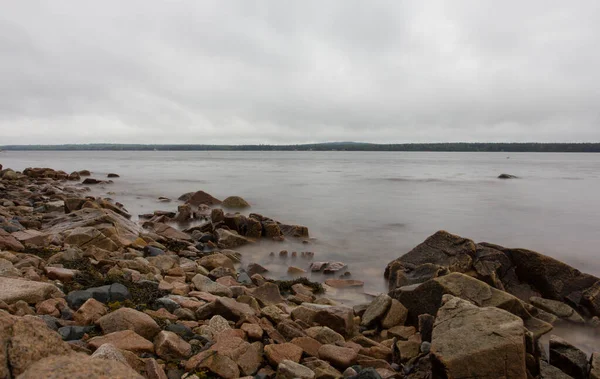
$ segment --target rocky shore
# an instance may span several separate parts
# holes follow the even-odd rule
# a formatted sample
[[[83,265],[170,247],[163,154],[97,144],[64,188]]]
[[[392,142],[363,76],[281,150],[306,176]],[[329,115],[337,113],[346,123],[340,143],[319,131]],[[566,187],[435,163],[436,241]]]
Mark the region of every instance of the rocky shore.
[[[241,265],[241,247],[261,240],[310,239],[307,227],[287,224],[247,211],[250,205],[240,196],[220,200],[201,190],[182,195],[174,210],[141,215],[136,223],[123,205],[106,198],[91,196],[88,187],[120,179],[114,172],[106,178],[93,178],[89,171],[69,173],[46,168],[33,168],[18,172],[0,167],[0,378],[238,378],[600,378],[600,354],[588,355],[565,339],[551,336],[547,347],[540,340],[558,325],[578,325],[595,334],[600,325],[600,279],[536,252],[471,241],[441,230],[385,268],[390,291],[373,297],[371,302],[351,307],[335,302],[330,289],[360,288],[363,282],[340,275],[345,265],[340,262],[314,262],[311,251],[278,253],[298,255],[300,267],[289,267],[296,280],[275,280],[259,262]],[[327,272],[332,276],[321,285],[302,276],[308,271]]]

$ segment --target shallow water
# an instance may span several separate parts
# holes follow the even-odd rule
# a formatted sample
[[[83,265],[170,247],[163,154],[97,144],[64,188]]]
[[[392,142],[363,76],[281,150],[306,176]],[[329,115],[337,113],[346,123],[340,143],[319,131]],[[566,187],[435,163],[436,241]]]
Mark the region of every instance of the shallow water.
[[[385,290],[383,272],[387,263],[408,251],[440,228],[479,241],[491,242],[506,246],[532,249],[557,258],[591,274],[600,275],[600,262],[597,258],[600,244],[600,199],[600,154],[369,152],[36,152],[11,152],[0,152],[0,164],[20,170],[27,167],[42,166],[71,171],[89,168],[98,179],[110,172],[121,174],[113,183],[93,188],[96,193],[111,193],[110,197],[123,203],[132,214],[150,213],[155,210],[176,210],[178,197],[183,193],[202,189],[220,198],[232,195],[242,196],[252,204],[252,211],[286,222],[306,225],[315,239],[311,245],[263,243],[240,249],[247,260],[267,265],[273,276],[284,276],[289,264],[307,268],[308,261],[289,257],[286,261],[268,256],[271,251],[277,252],[282,249],[315,252],[315,260],[339,260],[348,264],[353,277],[366,281],[365,291],[375,293]],[[501,172],[516,175],[521,179],[509,180],[495,179]],[[173,198],[173,203],[159,203],[158,196]]]

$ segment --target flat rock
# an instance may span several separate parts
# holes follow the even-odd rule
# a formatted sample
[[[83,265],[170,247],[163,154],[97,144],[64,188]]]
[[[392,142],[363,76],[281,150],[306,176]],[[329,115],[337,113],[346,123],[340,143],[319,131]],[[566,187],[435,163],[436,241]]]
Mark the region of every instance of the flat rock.
[[[154,353],[154,344],[148,340],[131,330],[124,330],[92,338],[88,341],[88,345],[95,349],[107,343],[111,344],[121,350],[125,350],[137,353]]]
[[[310,337],[316,340],[322,344],[343,344],[345,341],[344,337],[340,334],[336,332],[328,327],[320,326],[316,326],[318,327],[313,327],[306,329],[306,334]]]
[[[50,298],[59,297],[64,297],[64,295],[54,284],[27,280],[2,277],[0,277],[0,301],[10,304],[22,300],[30,304],[35,304]]]
[[[311,379],[315,378],[315,373],[309,368],[298,363],[288,360],[283,360],[277,367],[276,379]]]
[[[327,344],[320,347],[318,354],[320,359],[330,362],[333,366],[339,368],[344,369],[353,365],[357,359],[358,353],[353,349],[345,347],[336,346],[336,345]]]
[[[207,292],[211,294],[219,296],[232,297],[233,295],[231,289],[221,284],[215,282],[206,276],[201,274],[197,274],[192,278],[192,282],[198,291]]]
[[[432,338],[431,353],[434,360],[434,377],[439,376],[460,378],[497,377],[500,372],[507,378],[527,378],[525,358],[525,340],[523,322],[520,318],[506,311],[492,307],[480,308],[465,300],[446,294],[443,299],[444,303],[437,314]]]
[[[252,294],[255,298],[261,302],[266,305],[273,304],[277,304],[283,302],[284,300],[280,293],[279,288],[276,284],[268,282],[260,286],[255,289]]]
[[[359,280],[347,279],[327,279],[326,281],[325,279],[325,284],[331,287],[336,288],[357,288],[362,287],[364,286],[364,282]]]
[[[291,343],[284,343],[282,344],[273,344],[264,346],[264,351],[265,355],[271,364],[276,365],[280,364],[283,360],[289,360],[299,364],[303,351],[301,347]]]
[[[530,303],[535,306],[545,311],[555,315],[561,318],[572,322],[584,324],[585,320],[575,310],[568,305],[562,302],[555,300],[546,299],[538,297],[530,297]]]

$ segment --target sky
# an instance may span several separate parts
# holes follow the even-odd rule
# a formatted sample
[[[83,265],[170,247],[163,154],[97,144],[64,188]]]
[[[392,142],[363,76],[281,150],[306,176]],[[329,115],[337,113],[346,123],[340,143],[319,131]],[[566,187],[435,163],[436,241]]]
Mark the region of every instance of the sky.
[[[247,144],[287,144],[335,141],[356,141],[380,143],[441,142],[600,142],[600,0],[504,0],[334,1],[322,0],[280,1],[215,0],[181,1],[0,0],[0,144],[127,143]]]

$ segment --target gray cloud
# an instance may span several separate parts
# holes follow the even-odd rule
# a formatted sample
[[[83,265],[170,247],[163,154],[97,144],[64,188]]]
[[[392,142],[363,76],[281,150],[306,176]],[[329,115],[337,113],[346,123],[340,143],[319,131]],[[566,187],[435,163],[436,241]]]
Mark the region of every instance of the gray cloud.
[[[496,141],[600,141],[600,51],[597,47],[600,33],[600,3],[594,0],[566,2],[539,0],[526,1],[361,1],[199,1],[179,2],[157,1],[3,1],[0,19],[0,144],[117,142],[138,143],[295,143],[346,140],[377,142]]]

